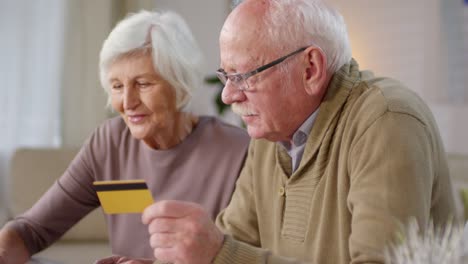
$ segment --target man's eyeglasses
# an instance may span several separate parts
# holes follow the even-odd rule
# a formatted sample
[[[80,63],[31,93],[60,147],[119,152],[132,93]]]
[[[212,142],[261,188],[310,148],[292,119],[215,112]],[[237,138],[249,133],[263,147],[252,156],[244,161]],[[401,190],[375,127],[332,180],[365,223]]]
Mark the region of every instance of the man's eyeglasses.
[[[272,67],[282,62],[288,58],[301,52],[305,50],[309,46],[306,46],[292,52],[267,64],[263,65],[252,71],[245,73],[239,73],[227,74],[224,69],[221,68],[216,71],[217,76],[225,86],[228,80],[236,87],[240,90],[244,91],[249,89],[247,81],[248,78],[254,75]]]

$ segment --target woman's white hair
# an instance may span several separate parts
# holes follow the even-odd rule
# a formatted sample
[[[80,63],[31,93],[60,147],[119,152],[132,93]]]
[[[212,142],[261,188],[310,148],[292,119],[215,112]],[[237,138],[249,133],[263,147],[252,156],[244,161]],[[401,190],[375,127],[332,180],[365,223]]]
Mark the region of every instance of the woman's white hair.
[[[268,9],[264,20],[265,36],[266,40],[276,44],[284,52],[290,52],[302,46],[315,45],[322,49],[327,59],[327,70],[332,73],[336,72],[339,68],[351,60],[351,49],[348,37],[347,28],[343,18],[338,12],[327,5],[321,0],[270,0]]]
[[[202,78],[201,70],[202,60],[202,54],[186,22],[177,14],[171,11],[151,12],[143,10],[137,13],[129,15],[117,24],[103,44],[100,54],[100,79],[102,87],[105,89],[109,96],[108,105],[110,101],[110,85],[108,79],[108,71],[111,64],[117,59],[123,56],[147,52],[152,56],[154,70],[174,88],[176,95],[176,102],[179,110],[183,107],[190,101],[192,89],[200,87]]]

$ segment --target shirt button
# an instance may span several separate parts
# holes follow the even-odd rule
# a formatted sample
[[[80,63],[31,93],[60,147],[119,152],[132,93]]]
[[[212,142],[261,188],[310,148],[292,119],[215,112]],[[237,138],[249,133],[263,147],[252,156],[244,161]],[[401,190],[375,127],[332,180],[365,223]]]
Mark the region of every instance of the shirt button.
[[[280,187],[278,191],[278,193],[280,196],[284,196],[285,194],[285,188],[284,187]]]
[[[307,135],[305,134],[301,131],[300,132],[298,135],[297,140],[297,146],[303,145],[306,141],[307,139]]]

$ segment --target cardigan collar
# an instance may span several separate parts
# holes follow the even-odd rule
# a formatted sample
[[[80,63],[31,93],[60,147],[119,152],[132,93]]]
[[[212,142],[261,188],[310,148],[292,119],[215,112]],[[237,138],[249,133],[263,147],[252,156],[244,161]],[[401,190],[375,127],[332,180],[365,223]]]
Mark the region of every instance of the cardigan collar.
[[[340,113],[348,98],[353,87],[357,85],[361,79],[361,74],[357,63],[353,58],[349,63],[342,66],[333,76],[330,82],[323,100],[320,105],[317,117],[308,138],[302,160],[312,160],[312,158],[317,152],[320,146],[324,140],[332,140],[325,138],[331,124],[338,118]],[[302,163],[298,168],[296,172],[300,172]]]

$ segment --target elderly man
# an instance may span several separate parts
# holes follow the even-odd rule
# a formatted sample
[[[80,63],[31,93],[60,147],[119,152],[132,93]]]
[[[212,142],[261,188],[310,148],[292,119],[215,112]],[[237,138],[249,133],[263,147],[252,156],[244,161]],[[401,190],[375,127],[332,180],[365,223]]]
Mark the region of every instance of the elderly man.
[[[232,105],[234,111],[242,117],[252,138],[247,159],[230,204],[218,217],[216,227],[209,219],[208,215],[197,205],[174,201],[162,201],[146,209],[142,220],[148,224],[155,255],[159,260],[176,263],[300,263],[340,264],[351,263],[383,263],[385,246],[392,241],[400,226],[414,217],[422,228],[432,220],[436,225],[444,224],[454,213],[454,203],[444,150],[434,119],[425,103],[415,94],[395,80],[375,77],[371,72],[360,71],[357,62],[352,58],[345,24],[341,15],[320,1],[306,0],[247,0],[238,6],[228,17],[222,29],[220,38],[221,64],[218,75],[225,85],[222,96],[224,102]]]

